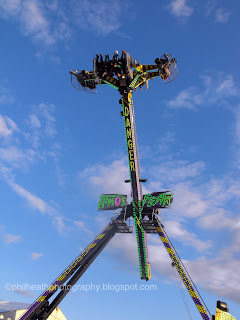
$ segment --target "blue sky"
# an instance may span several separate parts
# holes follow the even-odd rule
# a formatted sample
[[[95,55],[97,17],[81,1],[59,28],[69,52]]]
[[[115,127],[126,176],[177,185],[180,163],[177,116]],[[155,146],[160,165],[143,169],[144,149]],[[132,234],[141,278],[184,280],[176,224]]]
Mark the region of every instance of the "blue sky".
[[[113,213],[97,212],[97,204],[100,193],[129,193],[129,185],[123,184],[128,174],[123,118],[120,117],[119,93],[110,87],[100,87],[94,96],[73,89],[70,83],[69,71],[76,68],[91,70],[95,54],[125,50],[143,64],[149,64],[166,52],[171,53],[178,61],[179,74],[175,81],[165,86],[158,78],[149,82],[149,89],[133,93],[142,177],[149,179],[144,186],[144,193],[171,189],[174,193],[173,209],[162,212],[166,230],[200,291],[211,312],[215,313],[215,301],[220,298],[228,303],[232,314],[238,318],[240,298],[240,209],[240,138],[239,49],[238,37],[240,4],[236,2],[183,0],[157,1],[84,0],[38,0],[0,0],[0,28],[1,32],[0,71],[0,178],[1,200],[0,204],[1,290],[0,300],[31,303],[42,291],[21,288],[14,291],[5,289],[5,283],[34,285],[52,282],[108,222]],[[138,291],[124,292],[105,291],[71,292],[60,305],[67,319],[75,319],[80,314],[86,319],[112,317],[119,319],[126,315],[153,318],[160,309],[163,317],[185,319],[187,315],[174,276],[169,257],[157,236],[148,236],[152,275],[151,284],[157,285],[157,291]],[[79,284],[145,284],[139,278],[135,235],[117,235],[81,279]],[[188,301],[195,319],[199,317],[190,299]]]

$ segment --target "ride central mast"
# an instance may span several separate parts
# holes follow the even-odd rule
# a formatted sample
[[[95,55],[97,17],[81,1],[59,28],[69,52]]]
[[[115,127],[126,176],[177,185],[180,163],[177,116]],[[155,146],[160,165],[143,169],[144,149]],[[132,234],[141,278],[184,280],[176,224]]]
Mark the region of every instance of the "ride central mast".
[[[129,167],[132,201],[132,217],[134,218],[138,249],[140,273],[141,279],[149,280],[151,276],[150,265],[147,252],[146,233],[140,221],[143,219],[142,204],[143,198],[141,182],[146,181],[141,179],[138,150],[134,110],[132,98],[132,93],[137,87],[148,86],[148,80],[160,76],[166,82],[170,82],[176,77],[177,73],[176,61],[171,55],[166,54],[160,58],[155,59],[155,64],[151,65],[141,65],[131,58],[129,54],[123,51],[121,57],[118,56],[118,52],[116,50],[111,61],[109,55],[105,55],[105,61],[101,55],[96,57],[93,61],[93,71],[71,71],[72,78],[72,83],[75,87],[73,79],[77,79],[78,84],[77,89],[88,91],[96,90],[97,85],[108,84],[118,90],[122,97],[119,102],[122,104],[122,114],[124,118],[126,139]]]

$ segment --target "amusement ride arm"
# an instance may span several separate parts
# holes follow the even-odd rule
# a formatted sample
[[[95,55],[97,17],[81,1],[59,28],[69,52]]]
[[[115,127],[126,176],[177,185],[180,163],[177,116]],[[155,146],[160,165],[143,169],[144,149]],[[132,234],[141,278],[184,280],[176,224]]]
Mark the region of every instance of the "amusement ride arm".
[[[59,304],[71,289],[72,287],[79,279],[104,248],[109,242],[118,230],[114,221],[123,219],[123,214],[119,214],[116,219],[111,221],[93,241],[82,252],[60,275],[38,298],[29,308],[18,320],[45,320]],[[50,303],[49,300],[59,289],[60,291],[54,299]]]
[[[196,287],[193,281],[188,273],[176,251],[169,238],[165,230],[163,225],[160,222],[158,218],[155,218],[155,228],[163,243],[172,261],[173,266],[175,267],[179,274],[190,295],[200,314],[203,319],[204,320],[211,320],[212,316],[201,296]]]

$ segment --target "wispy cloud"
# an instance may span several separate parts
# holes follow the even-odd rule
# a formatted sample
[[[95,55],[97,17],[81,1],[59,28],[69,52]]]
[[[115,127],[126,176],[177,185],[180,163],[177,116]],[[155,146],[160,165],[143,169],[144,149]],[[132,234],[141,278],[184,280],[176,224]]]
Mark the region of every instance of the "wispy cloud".
[[[199,87],[193,86],[183,90],[173,99],[167,102],[166,103],[168,107],[173,108],[184,108],[192,110],[197,110],[199,106],[206,105],[212,105],[216,103],[220,103],[223,105],[229,105],[228,98],[235,97],[239,96],[239,91],[232,75],[224,75],[220,73],[217,78],[213,78],[207,75],[200,75],[201,83]]]
[[[91,1],[87,0],[78,1],[74,0],[66,1],[20,0],[0,0],[0,6],[1,12],[0,16],[5,19],[12,19],[17,22],[23,34],[31,39],[37,44],[43,45],[46,48],[53,48],[60,42],[65,42],[71,39],[74,34],[76,28],[89,32],[93,32],[98,35],[107,35],[118,30],[122,24],[123,16],[123,12],[131,14],[128,10],[129,2],[117,0],[95,0]]]
[[[216,14],[215,15],[216,22],[222,23],[226,23],[228,22],[231,15],[231,12],[226,10],[222,8],[220,8],[216,10]]]
[[[7,124],[6,117],[4,117],[0,115],[0,137],[4,137],[8,136],[12,134],[12,131]]]
[[[127,4],[125,1],[113,0],[94,0],[92,1],[84,0],[80,2],[76,1],[71,1],[72,5],[75,9],[73,14],[75,15],[77,19],[76,22],[80,28],[91,30],[98,34],[107,35],[110,33],[118,30],[122,24],[123,12],[128,12],[127,15],[131,13],[127,11]]]
[[[224,9],[226,8],[221,8],[217,7],[217,3],[218,4],[216,0],[209,0],[206,5],[206,17],[213,17],[217,23],[226,23],[228,22],[231,15],[231,11]]]
[[[61,11],[56,10],[56,6],[47,4],[48,2],[32,0],[1,0],[0,3],[1,12],[1,16],[6,19],[10,18],[16,20],[25,36],[30,37],[36,42],[49,46],[54,45],[58,40],[62,40],[69,39],[71,33],[68,25],[66,21],[66,17],[61,15]]]
[[[227,250],[218,250],[217,257],[205,258],[202,253],[210,248],[212,244],[210,241],[201,241],[195,234],[190,233],[181,226],[172,222],[172,227],[169,222],[165,224],[167,233],[173,238],[175,237],[186,245],[190,245],[202,252],[201,258],[191,260],[185,259],[184,255],[180,256],[184,264],[195,284],[210,292],[217,294],[215,295],[226,297],[239,303],[240,291],[239,287],[235,284],[240,282],[240,274],[234,271],[240,267],[240,260],[234,257],[231,253],[228,255]],[[136,274],[138,267],[137,248],[135,235],[116,235],[111,242],[108,250],[111,250],[111,254],[114,254],[117,260],[121,259],[121,263],[125,266],[124,261],[128,262],[128,272]],[[157,235],[148,235],[148,247],[150,263],[151,263],[152,273],[162,275],[164,275],[166,280],[174,280],[174,276],[171,265],[171,260],[161,241]],[[187,240],[183,238],[186,236]]]
[[[76,220],[74,222],[75,227],[76,225],[79,231],[80,229],[82,233],[83,232],[92,236],[93,234],[93,232],[87,227],[85,222],[84,221]]]
[[[172,238],[183,243],[184,245],[191,246],[198,250],[199,251],[205,251],[211,247],[213,243],[209,240],[205,241],[200,240],[197,236],[197,235],[185,229],[183,225],[180,222],[176,221],[166,221],[165,225],[168,231],[168,235]]]
[[[171,14],[178,18],[185,18],[190,17],[193,13],[194,9],[187,4],[187,0],[172,0],[170,3],[168,8],[169,8]]]
[[[183,181],[187,179],[199,176],[204,171],[206,167],[204,162],[203,161],[199,161],[192,163],[191,163],[187,161],[180,160],[178,161],[172,161],[162,162],[160,166],[152,166],[151,169],[154,173],[155,179],[157,179],[168,182],[172,185],[172,182],[178,182]]]
[[[53,104],[49,104],[41,103],[41,104],[33,106],[31,114],[27,117],[26,122],[30,130],[25,135],[26,138],[31,144],[34,149],[39,149],[43,140],[43,139],[47,139],[51,141],[57,133],[56,126],[55,111],[55,107]]]
[[[102,193],[118,193],[129,194],[130,190],[129,185],[124,182],[125,179],[128,179],[129,171],[128,167],[124,160],[116,160],[108,165],[98,164],[92,166],[78,173],[80,179],[84,179],[86,182],[97,194]]]
[[[196,283],[200,284],[204,289],[214,293],[220,296],[227,297],[238,303],[240,302],[240,291],[239,287],[235,284],[240,282],[240,277],[239,273],[235,271],[240,267],[240,260],[231,255],[226,254],[226,251],[219,253],[217,258],[208,259],[204,257],[202,257],[193,261],[187,261],[185,265],[187,269]]]
[[[6,236],[5,234],[4,240],[6,244],[17,243],[21,241],[22,237],[18,235],[11,234],[7,234]]]
[[[42,255],[43,257],[43,254],[34,252],[34,253],[31,254],[31,258],[32,260],[36,260],[40,258]]]
[[[34,150],[30,149],[23,151],[20,149],[14,146],[9,146],[11,147],[1,148],[0,149],[0,160],[4,163],[16,168],[16,167],[20,168],[21,167],[25,167],[30,163],[34,161],[36,155]]]
[[[55,108],[53,104],[40,103],[39,105],[34,105],[30,113],[24,117],[26,119],[18,126],[13,119],[3,115],[0,115],[0,136],[2,143],[0,150],[0,165],[7,166],[13,169],[19,169],[23,170],[28,169],[32,163],[36,163],[38,160],[45,161],[50,158],[54,163],[56,175],[59,186],[64,186],[65,179],[65,175],[62,170],[60,165],[61,151],[61,146],[56,140],[57,131],[56,127]]]
[[[48,204],[44,200],[37,196],[32,193],[15,182],[14,177],[12,174],[10,169],[5,167],[2,167],[0,172],[2,176],[13,191],[26,201],[31,208],[38,211],[42,214],[44,214],[48,216],[52,219],[54,225],[59,233],[62,233],[66,228],[65,222],[64,221],[66,220],[63,216],[58,213],[56,209]]]
[[[29,291],[21,289],[17,289],[13,292],[15,292],[20,295],[26,297],[31,297],[35,294],[31,291]]]
[[[240,103],[233,111],[234,116],[235,118],[235,122],[233,126],[233,135],[234,141],[236,145],[235,146],[235,154],[236,152],[235,159],[235,163],[238,168],[240,168],[239,155],[240,157]]]
[[[41,104],[33,106],[32,111],[25,119],[20,129],[16,123],[9,117],[0,115],[0,137],[3,143],[0,149],[0,176],[18,196],[25,200],[29,207],[49,217],[52,221],[58,232],[61,233],[66,230],[66,218],[60,214],[54,207],[20,184],[16,182],[16,175],[19,170],[29,172],[32,163],[36,163],[37,160],[41,160],[52,159],[56,168],[56,173],[59,184],[63,184],[64,175],[60,167],[59,162],[61,151],[61,147],[56,141],[55,137],[57,133],[56,127],[55,110],[55,105],[42,103]]]
[[[240,241],[240,220],[236,209],[240,193],[240,182],[229,174],[218,178],[205,174],[207,167],[205,163],[201,161],[194,162],[173,160],[151,168],[147,172],[151,182],[145,185],[149,192],[162,190],[162,183],[158,183],[160,176],[165,185],[170,185],[174,193],[174,201],[171,211],[166,211],[164,224],[167,232],[172,239],[186,249],[190,247],[198,256],[201,252],[201,258],[188,260],[182,258],[191,276],[196,283],[206,290],[229,298],[239,302],[240,291],[235,285],[235,290],[231,290],[231,286],[240,281],[240,276],[233,272],[232,264],[235,268],[239,267],[240,260],[234,256],[239,249]],[[85,170],[80,173],[82,179],[86,179],[92,187],[101,186],[101,190],[108,192],[112,190],[117,190],[120,181],[124,179],[122,175],[118,176],[119,167],[124,174],[128,173],[126,163],[120,160],[106,165],[96,165]],[[128,271],[136,274],[137,262],[137,250],[135,234],[126,236],[118,235],[112,240],[109,248],[116,258],[127,261],[129,266]],[[149,253],[151,265],[155,272],[165,276],[169,279],[173,279],[173,273],[171,269],[171,261],[158,236],[148,235]],[[229,93],[229,85],[215,84],[216,91],[222,85]],[[190,220],[194,226],[194,230],[186,227]],[[216,236],[221,231],[221,237],[216,241],[212,234]],[[232,240],[230,244],[225,240],[229,235]],[[225,277],[229,278],[231,285],[224,281]],[[230,85],[230,94],[236,94]],[[113,181],[108,182],[108,177],[113,177]],[[104,190],[105,181],[109,188]],[[80,228],[85,226],[80,220]],[[210,275],[206,282],[206,274]],[[211,252],[211,258],[208,257]]]
[[[214,10],[216,6],[216,0],[211,0],[207,1],[205,8],[205,11],[206,17],[210,16],[211,14]]]
[[[15,101],[14,97],[10,94],[8,89],[6,87],[0,86],[0,104],[5,105],[7,105],[13,103]]]

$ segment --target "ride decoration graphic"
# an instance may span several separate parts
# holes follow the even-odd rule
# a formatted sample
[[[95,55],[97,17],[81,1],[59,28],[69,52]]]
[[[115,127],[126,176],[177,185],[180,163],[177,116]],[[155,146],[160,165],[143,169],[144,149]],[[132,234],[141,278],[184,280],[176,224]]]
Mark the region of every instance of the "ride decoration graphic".
[[[130,115],[128,101],[125,101],[125,104],[123,104],[124,111],[123,109],[125,119],[125,123],[126,137],[127,143],[128,155],[130,171],[135,171],[134,154],[132,136],[132,131],[130,119]]]
[[[221,310],[217,308],[216,307],[216,311],[215,320],[236,320],[234,316],[233,316],[229,313]]]
[[[113,210],[125,207],[127,204],[127,195],[117,194],[102,194],[101,196],[100,194],[100,199],[98,203],[98,211],[109,210]]]
[[[150,208],[150,207],[154,209],[161,208],[166,208],[170,207],[173,200],[173,195],[172,193],[168,193],[168,191],[163,191],[165,192],[156,192],[149,194],[144,195],[143,198],[142,204],[142,208]]]

